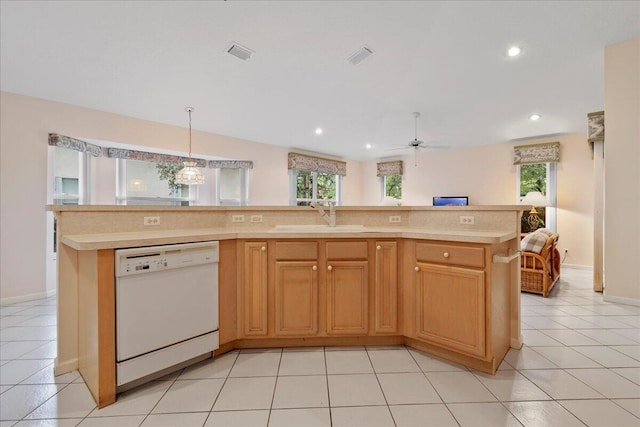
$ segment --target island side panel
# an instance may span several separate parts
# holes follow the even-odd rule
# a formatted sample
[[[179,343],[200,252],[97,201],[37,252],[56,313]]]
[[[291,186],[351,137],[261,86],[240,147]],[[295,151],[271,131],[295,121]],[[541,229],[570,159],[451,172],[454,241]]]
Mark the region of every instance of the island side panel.
[[[115,402],[116,387],[115,382],[115,289],[114,268],[114,250],[100,250],[98,251],[83,251],[79,253],[78,319],[78,352],[79,370],[83,378],[99,407],[103,407]]]
[[[97,251],[98,287],[98,364],[99,368],[98,407],[102,408],[116,401],[116,354],[115,350],[116,340],[116,326],[115,287],[115,250],[111,249]]]
[[[58,278],[57,289],[57,355],[54,365],[54,374],[59,375],[71,372],[78,369],[78,256],[79,252],[64,244],[58,243],[57,257],[58,269],[57,274]]]
[[[238,284],[238,268],[237,245],[236,240],[223,240],[219,242],[220,257],[218,289],[219,297],[219,339],[220,347],[215,354],[220,354],[225,352],[234,348],[233,343],[238,337],[237,332],[238,328],[237,315],[238,317],[237,308],[238,294],[237,290]]]

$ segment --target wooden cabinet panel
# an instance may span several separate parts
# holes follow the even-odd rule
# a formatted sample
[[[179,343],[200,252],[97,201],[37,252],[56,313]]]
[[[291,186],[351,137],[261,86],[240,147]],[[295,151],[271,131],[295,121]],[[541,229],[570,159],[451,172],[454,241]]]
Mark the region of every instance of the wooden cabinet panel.
[[[327,334],[366,334],[368,330],[368,261],[330,261],[327,267]]]
[[[416,258],[419,262],[436,263],[447,265],[455,265],[482,268],[484,267],[484,249],[480,247],[458,246],[445,244],[425,243],[416,243]]]
[[[485,279],[483,271],[421,263],[417,263],[416,316],[416,335],[435,344],[472,355],[484,357],[486,352],[485,339]]]
[[[243,270],[244,274],[243,289],[244,294],[243,303],[243,308],[244,334],[247,336],[263,336],[268,334],[268,292],[267,257],[267,242],[244,242],[244,265]]]
[[[368,257],[368,246],[367,241],[348,241],[330,242],[332,241],[326,243],[326,256],[328,260],[366,260]]]
[[[277,261],[275,267],[275,335],[315,335],[318,331],[318,278],[317,263],[313,261]]]
[[[381,242],[376,242],[375,261],[375,277],[374,332],[379,333],[397,333],[398,305],[397,288],[398,277],[397,264],[397,243],[392,241],[385,241]]]
[[[275,260],[306,260],[315,261],[318,257],[318,243],[314,241],[304,242],[293,242],[277,241],[275,244]]]

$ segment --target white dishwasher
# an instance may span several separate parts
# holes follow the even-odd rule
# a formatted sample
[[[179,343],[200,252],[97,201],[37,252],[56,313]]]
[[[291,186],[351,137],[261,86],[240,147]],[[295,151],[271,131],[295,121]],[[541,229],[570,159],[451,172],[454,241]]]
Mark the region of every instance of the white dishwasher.
[[[115,250],[116,301],[116,385],[121,386],[211,352],[219,347],[218,328],[218,277],[219,243],[215,241]]]

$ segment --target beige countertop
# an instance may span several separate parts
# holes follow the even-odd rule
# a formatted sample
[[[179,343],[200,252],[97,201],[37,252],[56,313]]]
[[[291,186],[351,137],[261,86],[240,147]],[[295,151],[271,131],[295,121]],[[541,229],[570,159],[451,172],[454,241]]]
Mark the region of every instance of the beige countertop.
[[[236,206],[211,206],[207,205],[197,206],[153,206],[149,205],[141,206],[109,205],[47,205],[45,210],[56,212],[116,212],[163,211],[216,211],[220,212],[239,211],[309,211],[309,206],[266,206],[262,205]],[[335,211],[404,211],[408,212],[415,211],[513,211],[531,210],[531,206],[527,205],[470,205],[468,206],[446,206],[442,207],[426,206],[337,206]]]
[[[285,229],[271,228],[250,229],[244,228],[213,228],[187,229],[89,234],[73,234],[61,236],[61,243],[77,250],[113,249],[168,244],[216,240],[245,239],[339,238],[405,238],[491,244],[497,244],[516,238],[516,232],[494,231],[477,231],[445,230],[402,227],[317,227],[308,229],[300,228]]]

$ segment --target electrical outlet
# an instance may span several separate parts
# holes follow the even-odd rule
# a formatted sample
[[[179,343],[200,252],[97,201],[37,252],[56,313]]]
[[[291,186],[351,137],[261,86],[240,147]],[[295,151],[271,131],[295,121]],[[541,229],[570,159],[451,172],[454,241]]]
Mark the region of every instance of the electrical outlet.
[[[160,224],[160,216],[150,216],[148,217],[144,217],[143,224],[145,226],[159,226]]]
[[[472,225],[476,222],[474,220],[474,216],[460,216],[459,219],[460,224]]]
[[[232,215],[232,223],[241,223],[245,221],[244,215]]]
[[[389,223],[401,223],[401,216],[397,215],[399,216],[391,215],[393,216],[389,216]]]
[[[263,221],[263,216],[261,215],[251,215],[250,220],[251,223],[262,223]]]

